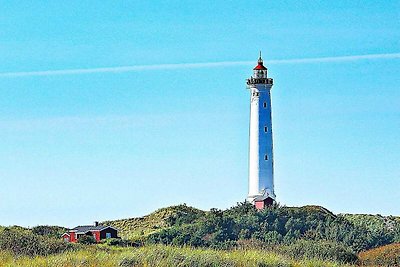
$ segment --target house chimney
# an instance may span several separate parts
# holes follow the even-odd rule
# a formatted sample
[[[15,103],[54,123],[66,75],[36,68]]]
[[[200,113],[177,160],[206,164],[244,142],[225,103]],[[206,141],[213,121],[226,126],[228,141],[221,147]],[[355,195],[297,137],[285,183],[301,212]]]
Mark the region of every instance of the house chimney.
[[[98,226],[99,224],[98,220],[97,222],[96,220],[94,223],[94,226]]]

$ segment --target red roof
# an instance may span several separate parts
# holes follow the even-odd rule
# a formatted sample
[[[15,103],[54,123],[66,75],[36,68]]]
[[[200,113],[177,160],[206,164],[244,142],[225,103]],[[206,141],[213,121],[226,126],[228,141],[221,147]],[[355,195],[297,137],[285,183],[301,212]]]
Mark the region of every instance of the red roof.
[[[263,66],[263,63],[258,63],[258,65],[252,70],[267,70],[267,68]]]

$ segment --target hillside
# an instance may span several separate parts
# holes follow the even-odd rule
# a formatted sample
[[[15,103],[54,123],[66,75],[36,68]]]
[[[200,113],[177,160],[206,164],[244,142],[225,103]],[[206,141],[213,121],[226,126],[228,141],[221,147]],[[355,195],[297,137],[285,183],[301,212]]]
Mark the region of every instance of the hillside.
[[[167,228],[174,224],[178,224],[189,223],[198,218],[205,215],[206,212],[183,204],[181,205],[173,206],[159,209],[152,213],[148,215],[142,217],[105,221],[101,223],[103,224],[110,225],[118,229],[119,229],[119,233],[122,238],[131,239],[137,239],[142,238],[152,233],[161,229]]]
[[[330,241],[347,246],[356,252],[400,241],[400,222],[398,217],[385,217],[378,215],[364,215],[340,214],[336,215],[321,206],[287,207],[276,206],[260,211],[256,211],[253,206],[247,203],[241,203],[227,210],[212,209],[206,212],[186,205],[179,205],[160,209],[144,217],[102,222],[119,228],[121,237],[143,243],[186,245],[199,247],[227,248],[235,246],[243,240],[249,239],[268,244],[291,244],[299,240]]]
[[[172,226],[176,224],[184,224],[191,223],[203,216],[207,215],[207,211],[203,211],[193,207],[188,206],[184,204],[162,208],[161,208],[143,217],[135,217],[126,219],[110,220],[101,222],[101,224],[110,225],[118,229],[121,237],[123,238],[136,240],[136,239],[148,236],[148,235]],[[305,212],[321,218],[329,217],[333,219],[336,218],[334,214],[321,206],[309,205],[308,206],[298,207],[282,207],[295,213],[300,213]]]
[[[357,240],[359,247],[356,251],[400,241],[400,217],[364,214],[341,214],[335,215],[324,207],[312,205],[300,207],[274,207],[257,213],[251,205],[241,203],[227,210],[210,209],[212,211],[203,211],[183,204],[159,209],[143,217],[104,221],[102,224],[110,225],[120,230],[119,234],[122,238],[137,241],[148,242],[168,244],[167,240],[161,241],[156,239],[163,235],[171,237],[172,231],[174,236],[169,242],[173,242],[175,237],[189,233],[197,233],[203,239],[211,240],[215,231],[222,230],[230,234],[235,232],[234,236],[219,238],[219,243],[246,238],[250,238],[272,243],[286,243],[291,239],[323,239],[348,243],[354,237],[364,236],[364,240]],[[7,227],[19,231],[26,231],[40,235],[58,238],[67,228],[56,226],[37,226],[30,229],[17,226]],[[334,232],[333,228],[343,231],[341,235]],[[209,246],[205,243],[196,242],[201,246]],[[186,241],[179,242],[174,241],[184,245]],[[5,228],[0,226],[0,230]]]
[[[142,267],[151,264],[171,264],[190,259],[186,266],[191,266],[198,261],[214,263],[230,262],[231,266],[249,266],[243,262],[248,262],[250,266],[259,266],[271,260],[283,266],[338,266],[360,263],[374,265],[393,266],[393,262],[400,261],[399,243],[400,237],[400,217],[375,215],[351,214],[335,214],[320,206],[288,207],[276,205],[258,212],[250,203],[240,203],[227,210],[212,209],[209,211],[203,211],[183,204],[160,209],[144,217],[115,220],[103,222],[119,229],[122,240],[107,240],[99,246],[65,243],[59,236],[67,229],[57,226],[37,226],[33,228],[25,228],[17,226],[7,227],[0,227],[0,261],[11,262],[17,259],[23,259],[20,266],[32,266],[28,257],[42,257],[36,266],[42,266],[43,262],[54,260],[55,266],[70,259],[83,260],[101,266],[102,260],[96,257],[105,257],[113,253],[113,259],[109,259],[109,266],[130,266],[137,264]],[[113,248],[109,246],[122,246],[126,248]],[[158,262],[152,262],[153,257],[157,257]],[[140,248],[128,248],[139,244]],[[241,257],[249,257],[243,261]],[[89,255],[98,255],[93,258]],[[172,254],[165,258],[168,253]]]

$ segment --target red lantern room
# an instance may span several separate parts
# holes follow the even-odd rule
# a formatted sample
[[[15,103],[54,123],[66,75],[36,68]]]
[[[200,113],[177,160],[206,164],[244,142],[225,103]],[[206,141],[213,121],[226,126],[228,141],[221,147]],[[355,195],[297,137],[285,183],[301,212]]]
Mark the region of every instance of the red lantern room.
[[[267,78],[267,68],[263,65],[263,61],[261,56],[261,52],[260,50],[260,55],[258,61],[258,65],[254,67],[253,72],[254,70],[254,78]]]

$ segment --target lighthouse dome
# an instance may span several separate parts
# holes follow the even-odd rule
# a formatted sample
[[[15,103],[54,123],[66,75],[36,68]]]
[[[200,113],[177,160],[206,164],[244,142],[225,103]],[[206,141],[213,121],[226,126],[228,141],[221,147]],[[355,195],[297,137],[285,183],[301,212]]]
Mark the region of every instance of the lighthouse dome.
[[[264,65],[263,67],[263,63],[260,64],[260,63],[256,66],[255,66],[253,70],[267,70],[267,69]]]
[[[253,74],[254,72],[253,78],[267,78],[267,68],[263,65],[263,61],[261,56],[261,52],[260,50],[260,55],[258,61],[258,65],[253,68]]]

